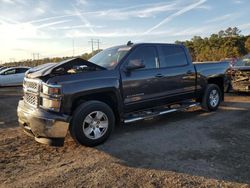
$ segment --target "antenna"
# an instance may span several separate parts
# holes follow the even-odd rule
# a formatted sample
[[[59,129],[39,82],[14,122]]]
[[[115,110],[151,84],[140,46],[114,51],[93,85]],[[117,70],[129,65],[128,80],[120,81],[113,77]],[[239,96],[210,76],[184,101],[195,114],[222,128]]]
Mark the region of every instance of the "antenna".
[[[130,46],[134,44],[130,41],[128,41],[127,44],[127,46]]]

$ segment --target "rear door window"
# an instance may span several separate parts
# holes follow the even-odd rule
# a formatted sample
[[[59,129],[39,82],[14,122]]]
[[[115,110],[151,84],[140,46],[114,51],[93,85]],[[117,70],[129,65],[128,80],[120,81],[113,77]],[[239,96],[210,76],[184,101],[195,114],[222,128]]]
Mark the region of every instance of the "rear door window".
[[[167,46],[161,46],[159,47],[160,51],[160,67],[162,68],[169,67],[173,67],[184,66],[188,64],[187,58],[185,52],[183,48],[179,46],[169,46],[165,45]]]

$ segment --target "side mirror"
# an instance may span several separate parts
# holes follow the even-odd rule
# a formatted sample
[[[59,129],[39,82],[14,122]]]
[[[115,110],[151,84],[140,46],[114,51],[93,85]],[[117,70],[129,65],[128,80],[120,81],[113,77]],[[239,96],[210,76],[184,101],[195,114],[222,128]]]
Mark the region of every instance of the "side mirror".
[[[126,70],[129,71],[142,68],[145,68],[145,65],[143,64],[143,60],[139,59],[133,59],[132,61],[131,59],[126,67]]]

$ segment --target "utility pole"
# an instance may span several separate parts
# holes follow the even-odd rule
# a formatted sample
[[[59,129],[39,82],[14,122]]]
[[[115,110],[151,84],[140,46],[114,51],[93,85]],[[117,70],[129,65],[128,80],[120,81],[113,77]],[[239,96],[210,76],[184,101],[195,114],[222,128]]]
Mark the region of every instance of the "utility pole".
[[[9,58],[9,61],[12,62],[10,63],[15,62],[15,58]]]
[[[40,54],[38,53],[32,53],[33,60],[37,60],[35,59],[39,60],[39,58]]]
[[[87,42],[91,43],[92,50],[92,54],[94,50],[94,44],[97,44],[98,51],[100,48],[100,43],[101,43],[99,39],[91,39],[91,40]]]
[[[91,43],[92,50],[92,54],[94,50],[93,43],[94,45],[94,40],[92,39],[88,42]]]
[[[74,39],[72,39],[72,46],[73,58],[75,55],[75,46]]]
[[[97,39],[98,51],[99,49],[100,41],[101,40]]]

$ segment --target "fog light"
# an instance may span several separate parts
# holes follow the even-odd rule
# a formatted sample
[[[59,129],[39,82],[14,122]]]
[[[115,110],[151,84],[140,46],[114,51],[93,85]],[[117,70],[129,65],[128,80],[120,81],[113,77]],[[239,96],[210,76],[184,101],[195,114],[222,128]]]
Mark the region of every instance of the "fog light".
[[[47,109],[49,109],[55,111],[59,111],[60,109],[61,101],[59,100],[52,99],[42,98],[42,102],[41,106]]]

